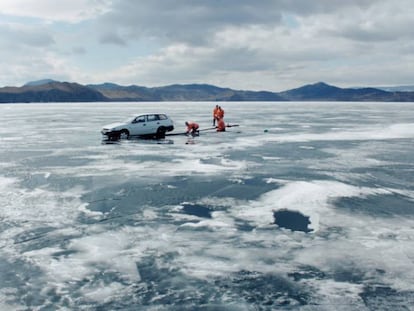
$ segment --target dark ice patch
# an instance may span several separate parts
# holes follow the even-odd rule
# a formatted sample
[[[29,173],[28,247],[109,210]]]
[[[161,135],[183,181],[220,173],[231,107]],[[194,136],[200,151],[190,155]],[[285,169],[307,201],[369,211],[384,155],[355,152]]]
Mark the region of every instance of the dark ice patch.
[[[170,185],[174,186],[174,191],[183,194],[184,198],[182,201],[188,201],[200,199],[200,196],[208,196],[220,198],[226,198],[231,197],[243,200],[254,200],[267,192],[279,188],[276,184],[265,182],[265,178],[270,177],[267,175],[265,176],[260,176],[237,180],[229,179],[229,176],[226,176],[212,179],[211,177],[177,177],[173,180],[169,181]],[[185,189],[185,192],[184,192],[180,189]]]
[[[13,294],[5,293],[6,301],[12,305],[18,304],[27,306],[26,310],[41,309],[40,306],[44,305],[47,298],[43,293],[44,285],[43,281],[44,279],[43,272],[36,266],[26,260],[15,259],[11,261],[0,258],[0,289],[13,288]]]
[[[353,266],[347,267],[339,267],[332,272],[332,277],[336,282],[340,282],[358,284],[362,284],[365,279],[365,272],[357,268],[355,264],[351,265]]]
[[[259,272],[243,270],[227,276],[214,278],[214,282],[207,281],[184,274],[177,268],[171,268],[170,264],[177,258],[178,254],[173,252],[157,257],[148,256],[141,259],[136,265],[140,278],[133,298],[139,305],[156,307],[163,305],[171,306],[168,310],[200,310],[200,306],[204,306],[201,310],[232,310],[229,305],[235,306],[234,310],[273,310],[281,307],[287,310],[309,304],[310,300],[310,294],[306,288],[282,276],[271,273],[265,274]],[[237,304],[244,308],[236,308]]]
[[[335,206],[342,209],[347,209],[355,213],[362,213],[376,216],[377,217],[405,216],[414,214],[414,202],[409,197],[396,193],[391,194],[375,195],[370,195],[366,197],[346,197],[336,200]]]
[[[363,292],[359,294],[364,303],[368,308],[370,310],[402,310],[406,311],[411,310],[411,308],[414,304],[414,292],[410,291],[398,291],[392,288],[385,285],[369,285],[364,288]]]
[[[35,240],[41,238],[54,229],[50,227],[40,227],[32,230],[28,230],[21,233],[20,233],[14,237],[14,244],[18,244],[27,242]]]
[[[288,276],[292,278],[295,281],[300,281],[304,279],[315,279],[319,280],[327,278],[326,274],[322,271],[315,267],[306,265],[298,267],[298,270],[290,273],[288,273]]]
[[[194,204],[183,204],[183,209],[182,207],[183,212],[189,215],[192,215],[205,218],[212,218],[211,213],[211,209],[202,205]]]
[[[273,215],[275,220],[274,223],[280,227],[283,228],[289,229],[293,231],[311,232],[312,230],[308,228],[309,223],[310,225],[309,217],[305,216],[299,212],[286,210],[281,210],[277,211],[274,211]]]
[[[102,187],[97,189],[93,179],[89,180],[84,180],[83,186],[92,190],[81,197],[82,201],[87,203],[87,209],[91,211],[97,211],[104,214],[104,220],[110,219],[114,221],[123,223],[128,220],[131,215],[139,214],[145,208],[149,206],[159,211],[161,216],[169,213],[167,206],[179,205],[183,202],[190,202],[197,201],[203,197],[211,197],[218,198],[218,202],[223,198],[233,197],[242,200],[254,200],[267,192],[276,189],[277,185],[265,182],[263,177],[252,178],[245,180],[241,183],[223,178],[211,180],[211,177],[189,177],[175,176],[162,183],[148,184],[147,180],[131,178],[128,182],[120,182],[115,178],[101,180]],[[182,212],[188,214],[206,218],[211,218],[212,207],[200,206],[197,209],[192,203],[191,206],[185,206]],[[78,220],[82,223],[92,223],[103,219],[98,220],[82,214]],[[58,184],[63,189],[67,189],[68,185]],[[122,217],[118,220],[113,220],[120,217]],[[143,157],[142,161],[147,160]]]
[[[170,263],[176,258],[177,253],[169,253],[157,258],[150,256],[142,258],[136,265],[140,278],[140,283],[136,288],[136,292],[132,294],[136,305],[149,306],[157,307],[165,305],[170,306],[168,310],[199,310],[198,306],[218,303],[220,304],[221,293],[215,291],[215,288],[211,288],[211,284],[202,280],[196,278],[192,278],[182,273],[179,269],[170,267]],[[113,309],[122,309],[118,307]],[[128,303],[128,307],[132,306]]]
[[[215,284],[223,294],[229,297],[240,297],[250,305],[255,306],[257,310],[271,310],[282,307],[287,309],[294,308],[308,304],[310,296],[308,292],[303,288],[283,277],[275,274],[263,274],[258,272],[242,270],[236,273],[230,278],[220,279],[216,280]]]

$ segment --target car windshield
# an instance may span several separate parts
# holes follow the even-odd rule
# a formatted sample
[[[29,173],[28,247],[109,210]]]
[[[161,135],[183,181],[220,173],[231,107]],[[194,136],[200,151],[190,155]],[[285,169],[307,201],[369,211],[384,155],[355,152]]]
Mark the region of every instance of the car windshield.
[[[138,116],[135,118],[134,118],[132,122],[136,123],[145,122],[146,122],[146,120],[145,115],[141,115],[143,116]]]
[[[125,119],[121,122],[127,124],[128,123],[132,123],[132,121],[136,118],[134,117],[129,117]]]
[[[133,117],[129,117],[123,121],[125,122],[123,123],[130,123],[141,122],[145,122],[145,116],[131,116]]]

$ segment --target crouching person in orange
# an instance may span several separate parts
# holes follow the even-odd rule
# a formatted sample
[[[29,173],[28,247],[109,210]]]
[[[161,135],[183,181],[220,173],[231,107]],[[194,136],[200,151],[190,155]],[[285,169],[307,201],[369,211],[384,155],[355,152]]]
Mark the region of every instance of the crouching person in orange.
[[[185,125],[187,126],[187,130],[186,132],[187,134],[198,135],[199,131],[198,128],[199,130],[199,125],[197,123],[193,122],[187,122],[186,120]]]
[[[218,121],[216,128],[217,133],[218,132],[222,132],[225,131],[226,127],[225,123],[223,118],[220,118]]]

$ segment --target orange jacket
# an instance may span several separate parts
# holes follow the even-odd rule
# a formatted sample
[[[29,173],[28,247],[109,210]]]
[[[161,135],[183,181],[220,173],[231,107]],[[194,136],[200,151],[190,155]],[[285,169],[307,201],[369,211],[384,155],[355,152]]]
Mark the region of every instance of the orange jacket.
[[[213,110],[213,117],[216,118],[217,118],[217,115],[219,108],[217,105]]]
[[[224,116],[224,110],[222,108],[218,108],[218,110],[216,114],[217,119],[222,119]]]
[[[199,125],[197,123],[193,122],[187,122],[187,132],[194,131],[198,129],[199,127]]]
[[[216,129],[218,132],[225,131],[226,126],[224,120],[221,118],[220,120],[219,118]]]

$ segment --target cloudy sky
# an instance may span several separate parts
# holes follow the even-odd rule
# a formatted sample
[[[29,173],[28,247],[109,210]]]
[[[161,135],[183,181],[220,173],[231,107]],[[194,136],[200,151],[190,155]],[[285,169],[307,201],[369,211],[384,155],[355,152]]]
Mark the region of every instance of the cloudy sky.
[[[0,86],[12,85],[19,86],[29,81],[47,78],[84,84],[110,82],[126,85],[158,86],[179,83],[205,83],[240,89],[280,91],[322,81],[342,87],[414,85],[414,0],[75,0],[67,1],[45,0],[0,0]]]

